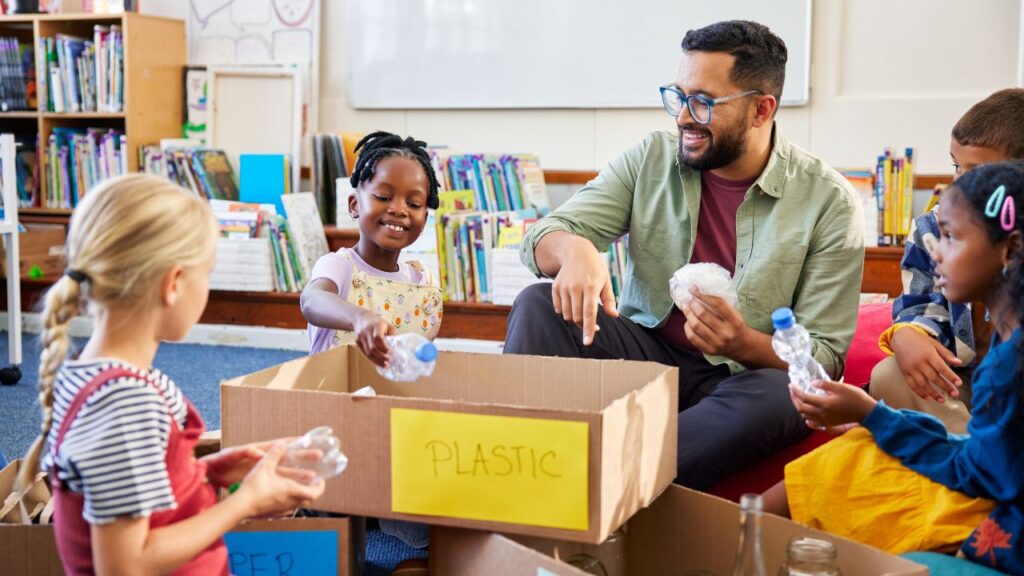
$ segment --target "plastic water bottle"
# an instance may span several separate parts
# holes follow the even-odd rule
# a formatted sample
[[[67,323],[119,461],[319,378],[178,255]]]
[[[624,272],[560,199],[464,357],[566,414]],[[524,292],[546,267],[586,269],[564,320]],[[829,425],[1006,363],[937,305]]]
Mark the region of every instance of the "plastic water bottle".
[[[401,335],[387,337],[391,358],[387,368],[377,367],[378,373],[392,381],[411,382],[423,376],[428,376],[432,374],[438,353],[436,346],[431,342],[418,334],[412,333],[399,334]]]
[[[321,479],[325,480],[341,473],[346,469],[348,461],[347,456],[340,450],[340,440],[334,435],[331,427],[322,426],[315,428],[291,443],[281,462],[281,466],[288,468],[293,468],[313,471],[316,475],[314,483]],[[318,450],[323,454],[319,460],[311,460],[304,458],[302,453],[309,450]]]
[[[797,386],[802,392],[818,395],[826,395],[825,391],[812,384],[817,380],[825,380],[829,378],[821,365],[811,354],[811,341],[808,331],[802,326],[796,322],[792,310],[784,307],[773,311],[772,320],[775,330],[772,340],[773,349],[780,359],[788,364],[788,372],[791,384]]]

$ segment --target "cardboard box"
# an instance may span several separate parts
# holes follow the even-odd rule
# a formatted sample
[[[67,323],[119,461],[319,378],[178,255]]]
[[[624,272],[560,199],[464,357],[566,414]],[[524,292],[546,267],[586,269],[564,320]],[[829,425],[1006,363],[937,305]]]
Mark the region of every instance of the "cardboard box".
[[[66,238],[65,228],[61,225],[37,224],[25,225],[26,231],[19,235],[19,265],[21,278],[32,278],[32,269],[37,268],[42,277],[49,278],[59,277],[63,273],[64,265],[64,249]],[[6,239],[0,246],[0,275],[7,277]]]
[[[52,525],[34,525],[0,524],[0,573],[15,575],[50,576],[63,576],[64,572],[58,554]]]
[[[294,518],[250,520],[224,537],[229,549],[230,573],[235,576],[299,574],[313,576],[360,576],[363,572],[366,545],[365,534],[365,518],[344,517],[340,518]]]
[[[651,363],[441,352],[433,375],[413,383],[386,381],[355,347],[341,347],[221,383],[222,445],[229,447],[270,438],[301,435],[316,426],[332,426],[350,460],[346,472],[329,482],[315,508],[335,512],[524,534],[584,542],[600,542],[669,486],[675,476],[678,402],[677,369]],[[375,388],[377,397],[353,397],[350,392],[369,385]]]
[[[236,576],[301,574],[305,576],[359,576],[362,572],[365,556],[365,520],[360,518],[295,518],[249,521],[224,537],[228,544],[231,573]],[[0,524],[0,573],[15,575],[50,576],[63,576],[52,525],[26,525]]]
[[[628,576],[685,576],[693,574],[731,574],[739,539],[739,507],[733,502],[673,485],[648,508],[639,512],[626,526]],[[431,529],[430,560],[431,573],[449,576],[473,576],[481,574],[501,574],[509,576],[586,576],[587,573],[556,558],[569,559],[581,550],[581,544],[519,537],[515,539],[497,534],[440,527]],[[814,530],[777,516],[765,515],[762,522],[762,539],[767,572],[774,575],[785,560],[789,540],[796,536],[811,535],[829,540],[836,545],[838,565],[845,576],[927,576],[928,569],[909,560],[890,555],[871,547]]]

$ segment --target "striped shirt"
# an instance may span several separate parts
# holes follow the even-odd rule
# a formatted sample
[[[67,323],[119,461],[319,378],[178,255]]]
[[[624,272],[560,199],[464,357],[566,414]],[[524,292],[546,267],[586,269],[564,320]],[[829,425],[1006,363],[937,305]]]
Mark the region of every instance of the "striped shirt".
[[[68,490],[85,495],[83,517],[91,524],[104,524],[123,517],[148,517],[152,512],[176,508],[165,463],[170,427],[169,411],[183,429],[187,416],[187,406],[183,395],[171,379],[157,370],[141,370],[123,362],[110,359],[66,361],[58,372],[54,389],[53,422],[48,439],[48,449],[43,461],[43,468],[56,475]],[[127,368],[145,378],[122,377],[106,383],[88,397],[66,434],[58,455],[54,458],[52,449],[62,422],[76,394],[101,372],[112,367]]]

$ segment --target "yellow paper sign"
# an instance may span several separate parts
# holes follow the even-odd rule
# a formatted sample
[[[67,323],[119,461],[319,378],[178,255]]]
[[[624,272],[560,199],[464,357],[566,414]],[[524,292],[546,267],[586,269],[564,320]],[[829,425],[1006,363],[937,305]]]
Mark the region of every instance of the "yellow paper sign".
[[[392,509],[396,512],[493,521],[577,530],[588,530],[588,423],[584,422],[415,410],[394,408],[391,412],[391,459]]]

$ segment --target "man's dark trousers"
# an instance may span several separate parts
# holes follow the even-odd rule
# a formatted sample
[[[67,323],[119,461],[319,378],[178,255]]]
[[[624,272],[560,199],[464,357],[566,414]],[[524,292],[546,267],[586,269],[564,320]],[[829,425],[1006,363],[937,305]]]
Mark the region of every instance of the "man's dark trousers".
[[[621,359],[656,362],[679,368],[679,397],[677,483],[696,489],[707,489],[721,480],[758,462],[807,436],[810,432],[792,405],[789,395],[787,373],[776,369],[752,370],[731,376],[727,366],[712,366],[701,354],[669,344],[656,331],[642,327],[624,317],[612,318],[599,309],[598,322],[600,328],[590,346],[582,346],[582,330],[553,311],[550,283],[531,285],[516,298],[509,318],[504,353],[599,359]]]

